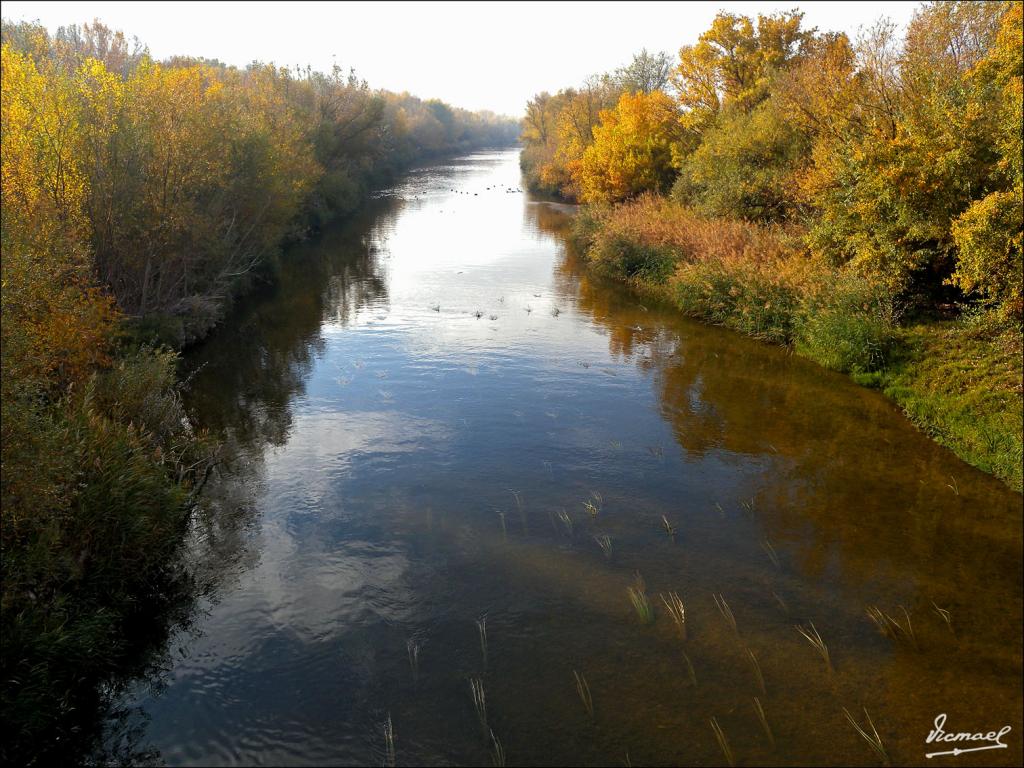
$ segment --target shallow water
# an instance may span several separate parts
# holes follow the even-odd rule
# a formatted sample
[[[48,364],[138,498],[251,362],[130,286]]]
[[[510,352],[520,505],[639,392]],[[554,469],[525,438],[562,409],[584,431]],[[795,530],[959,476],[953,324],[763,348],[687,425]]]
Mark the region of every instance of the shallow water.
[[[165,673],[139,682],[125,699],[142,740],[168,764],[380,764],[389,761],[383,725],[391,717],[397,764],[491,764],[496,737],[511,764],[719,764],[725,759],[708,719],[718,722],[738,763],[877,765],[882,761],[847,721],[844,707],[866,728],[866,708],[893,763],[923,763],[934,718],[947,712],[947,730],[991,731],[1012,724],[1005,748],[940,759],[956,765],[1021,764],[1022,498],[924,438],[884,398],[783,351],[682,319],[586,273],[563,242],[570,209],[522,194],[516,151],[476,154],[417,171],[371,204],[360,219],[290,253],[278,287],[250,300],[188,361],[195,371],[189,403],[200,422],[229,439],[230,459],[212,485],[192,543],[195,565],[209,589],[193,626],[175,636]],[[655,619],[643,624],[626,593],[640,571]],[[874,605],[914,631],[884,637],[865,613]],[[672,590],[685,602],[685,640],[659,598]],[[812,622],[827,646],[832,670],[795,628]],[[483,681],[487,729],[475,712],[469,679]],[[594,704],[592,717],[579,696],[574,671],[584,676]],[[735,619],[735,631],[712,596],[721,595]],[[764,708],[771,738],[756,715],[754,696]],[[486,656],[478,623],[486,616]]]

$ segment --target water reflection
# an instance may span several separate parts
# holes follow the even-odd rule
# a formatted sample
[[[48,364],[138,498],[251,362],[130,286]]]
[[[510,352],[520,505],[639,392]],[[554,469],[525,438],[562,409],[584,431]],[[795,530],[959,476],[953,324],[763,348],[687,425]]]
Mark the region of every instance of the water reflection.
[[[569,209],[523,198],[514,153],[481,154],[419,172],[374,202],[361,219],[290,254],[277,288],[251,301],[193,357],[191,408],[227,441],[226,459],[196,526],[195,561],[208,569],[208,588],[193,630],[176,638],[177,658],[156,687],[143,680],[126,703],[148,720],[143,734],[168,764],[283,763],[368,764],[384,759],[381,722],[393,719],[399,762],[486,764],[490,743],[473,710],[469,677],[484,681],[489,724],[514,764],[609,764],[709,764],[722,760],[707,719],[717,717],[741,761],[867,765],[874,758],[841,711],[869,709],[895,762],[919,762],[927,729],[938,712],[979,728],[1020,721],[1021,499],[919,436],[882,398],[785,353],[678,317],[584,271],[563,240]],[[913,618],[917,649],[878,634],[864,614],[870,605]],[[650,627],[639,624],[625,592],[640,570],[658,617]],[[811,620],[826,638],[835,668],[831,675],[793,626]],[[689,626],[684,644],[657,597],[672,590],[686,601]],[[573,672],[583,672],[594,696],[593,721],[577,697]],[[775,746],[766,738],[752,706],[756,695],[769,715]],[[725,596],[738,624],[733,632],[711,595]],[[1020,762],[1020,742],[985,759]],[[476,621],[487,614],[488,655],[483,657]],[[416,677],[409,659],[411,638],[421,644]],[[610,537],[607,554],[594,538]]]

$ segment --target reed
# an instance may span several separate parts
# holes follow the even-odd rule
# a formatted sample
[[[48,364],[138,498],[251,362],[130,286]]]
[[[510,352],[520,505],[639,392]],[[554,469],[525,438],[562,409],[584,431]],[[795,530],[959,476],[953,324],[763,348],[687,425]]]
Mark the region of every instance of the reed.
[[[771,728],[767,719],[766,713],[762,704],[758,697],[754,697],[753,700],[755,712],[763,730],[773,750],[776,745],[775,739]]]
[[[478,319],[480,319],[483,315],[484,313],[480,310],[478,310],[474,312],[474,316]]]
[[[660,594],[660,598],[677,627],[683,640],[687,638],[685,606],[677,592],[669,592],[668,595]]]
[[[500,521],[501,526],[503,535],[503,537],[507,536],[507,528],[506,517],[504,512],[499,511],[498,514]]]
[[[789,607],[786,601],[777,592],[773,591],[772,594],[777,603],[782,609],[785,613],[789,614]]]
[[[493,731],[489,729],[491,744],[491,757],[492,765],[496,768],[503,768],[506,764],[506,756],[505,751],[501,743],[495,735]]]
[[[727,622],[734,632],[738,637],[738,628],[736,620],[732,611],[722,594],[717,595],[713,594],[714,601],[720,613]]]
[[[612,553],[612,538],[606,534],[595,535],[593,539],[597,542],[606,558],[610,558]]]
[[[903,611],[906,622],[905,626],[899,620],[883,611],[876,606],[868,606],[866,610],[867,615],[877,627],[882,635],[898,642],[905,642],[915,648],[919,649],[911,621],[906,609],[900,606]]]
[[[674,541],[676,532],[675,526],[668,520],[667,516],[663,515],[661,517],[663,527],[670,538]]]
[[[946,609],[940,608],[936,603],[932,602],[933,609],[939,617],[943,620],[951,634],[956,637],[955,631],[952,625],[951,616],[951,612]]]
[[[562,523],[567,533],[571,538],[573,534],[574,526],[573,520],[567,511],[563,507],[558,514],[559,519]]]
[[[797,631],[814,647],[823,660],[830,674],[834,671],[827,646],[814,626],[813,622],[810,622],[808,627],[800,626],[796,626]]]
[[[960,496],[959,491],[958,484],[955,478],[951,474],[950,479],[952,480],[952,484],[946,484],[946,486],[952,489],[957,496]]]
[[[471,693],[478,720],[485,731],[489,730],[487,724],[486,699],[482,679],[473,677],[470,679]]]
[[[384,765],[393,768],[396,764],[395,739],[394,729],[390,713],[388,713],[387,721],[383,725],[383,731],[385,743],[385,754]]]
[[[711,717],[709,721],[720,748],[729,766],[735,766],[735,761],[727,739],[722,729],[718,723],[715,717]]]
[[[654,616],[652,608],[646,594],[646,584],[641,574],[637,570],[634,574],[634,584],[627,589],[631,602],[636,612],[642,623],[647,624],[653,622]]]
[[[697,686],[697,680],[694,667],[688,655],[685,651],[682,651],[683,660],[687,668],[688,676],[693,686]]]
[[[766,553],[776,569],[781,570],[780,560],[779,559],[777,553],[769,540],[766,537],[761,544],[762,548]]]
[[[627,589],[631,602],[636,612],[642,623],[649,624],[654,621],[653,609],[647,597],[646,593],[630,585]]]
[[[591,692],[585,676],[574,670],[574,674],[577,692],[589,717],[592,719],[594,718],[594,707]]]
[[[488,660],[488,648],[487,625],[487,613],[480,616],[476,621],[482,655],[483,668],[486,669]]]
[[[663,446],[659,445],[657,446],[648,446],[648,450],[652,456],[660,460],[664,457],[664,451]]]
[[[514,489],[508,489],[513,496],[516,505],[518,510],[522,511],[523,507],[522,502],[521,495],[519,491]]]
[[[868,727],[872,730],[870,733],[858,723],[849,711],[844,706],[843,710],[847,719],[858,734],[865,740],[880,759],[885,766],[890,766],[891,762],[882,740],[875,727],[866,709],[864,711]]]
[[[415,634],[407,640],[407,653],[413,678],[414,683],[418,682],[419,668],[419,656],[422,644],[419,638]]]
[[[551,311],[552,316],[557,317],[561,314],[561,309],[557,307],[553,307]]]
[[[760,665],[756,656],[752,650],[746,647],[745,651],[761,693],[766,695],[766,687],[762,671]]]

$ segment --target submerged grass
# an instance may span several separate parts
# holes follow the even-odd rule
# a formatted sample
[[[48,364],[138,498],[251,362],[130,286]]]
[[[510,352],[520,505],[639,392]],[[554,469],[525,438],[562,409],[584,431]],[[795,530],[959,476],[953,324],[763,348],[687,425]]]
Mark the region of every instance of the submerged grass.
[[[473,676],[470,681],[472,699],[479,723],[486,732],[488,730],[487,719],[486,698],[482,679]]]
[[[752,650],[746,647],[745,651],[759,688],[762,694],[766,694],[766,687],[762,671],[760,665],[756,656]]]
[[[855,730],[868,744],[882,762],[884,766],[891,766],[891,761],[880,736],[872,721],[865,707],[864,712],[870,732],[861,726],[847,709],[843,707],[843,711],[847,719]]]
[[[503,768],[506,764],[506,754],[502,744],[495,735],[493,730],[489,730],[491,745],[491,755],[492,765],[496,768]]]
[[[904,642],[911,646],[916,650],[920,650],[909,614],[904,606],[899,606],[904,615],[905,623],[886,613],[876,606],[869,606],[866,610],[867,615],[877,627],[882,635],[894,640]]]
[[[731,749],[725,734],[715,717],[710,717],[709,722],[714,733],[716,739],[726,761],[729,766],[735,766],[735,760]]]
[[[684,603],[677,592],[669,592],[668,595],[661,594],[660,598],[677,627],[683,640],[685,640],[687,635],[686,628],[686,616]]]
[[[395,734],[391,716],[389,712],[386,722],[383,725],[383,732],[385,743],[385,752],[384,765],[389,768],[393,768],[396,764]]]
[[[488,647],[487,624],[487,614],[483,614],[476,620],[482,656],[482,665],[486,671],[488,660]]]
[[[753,698],[754,709],[763,730],[773,750],[776,745],[775,739],[762,703],[758,697]]]
[[[720,613],[732,629],[734,633],[738,636],[738,628],[736,620],[732,611],[722,594],[713,594],[713,598]]]
[[[577,692],[589,717],[592,719],[594,718],[594,706],[591,692],[585,676],[574,670],[573,674],[575,679],[576,687]]]
[[[811,621],[807,627],[801,626],[796,627],[797,631],[813,646],[824,662],[829,673],[833,673],[833,668],[828,647],[821,637],[813,623]]]
[[[627,588],[628,595],[636,613],[643,624],[651,624],[654,620],[654,612],[646,593],[646,585],[641,575],[637,572],[635,576],[634,584]]]

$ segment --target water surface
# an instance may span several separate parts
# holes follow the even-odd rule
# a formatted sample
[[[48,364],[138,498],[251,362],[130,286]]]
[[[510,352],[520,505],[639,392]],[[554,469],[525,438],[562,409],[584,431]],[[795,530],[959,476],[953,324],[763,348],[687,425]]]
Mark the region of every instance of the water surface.
[[[848,723],[844,708],[866,727],[865,707],[894,763],[922,763],[934,717],[947,712],[949,730],[990,731],[1010,723],[1009,748],[956,757],[956,765],[1021,764],[1021,497],[921,436],[884,398],[783,351],[686,320],[587,274],[563,242],[570,209],[522,193],[516,152],[479,153],[413,172],[401,186],[380,195],[355,222],[290,252],[278,287],[249,301],[192,358],[190,405],[200,422],[228,439],[227,462],[214,480],[191,547],[197,568],[212,584],[193,627],[174,638],[169,668],[127,697],[144,742],[167,764],[380,764],[389,761],[383,725],[390,717],[398,765],[491,764],[497,738],[510,765],[719,765],[724,757],[709,721],[715,717],[738,764],[875,765],[882,761]],[[643,624],[626,593],[641,574],[654,622]],[[659,597],[671,591],[686,604],[685,640]],[[865,614],[874,605],[908,629],[885,637]],[[827,646],[832,669],[795,627],[812,623]],[[470,679],[483,682],[487,729],[474,709]],[[593,701],[592,717],[577,691],[576,672],[585,679]],[[771,738],[756,715],[755,696],[766,714]],[[715,598],[732,612],[734,630]]]

